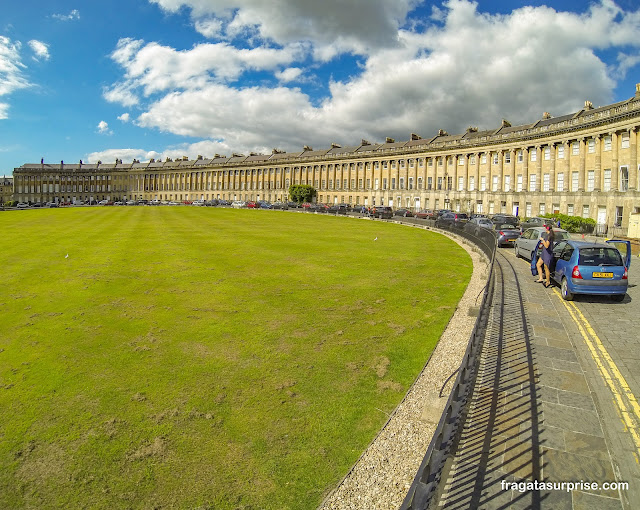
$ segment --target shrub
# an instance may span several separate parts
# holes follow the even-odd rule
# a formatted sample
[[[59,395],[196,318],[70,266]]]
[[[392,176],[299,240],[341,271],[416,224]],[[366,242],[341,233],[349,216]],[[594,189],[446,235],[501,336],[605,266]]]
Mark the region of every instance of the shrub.
[[[577,216],[570,216],[563,214],[546,214],[541,217],[559,219],[561,223],[560,227],[572,233],[593,233],[596,223],[594,219],[590,218],[584,218]]]

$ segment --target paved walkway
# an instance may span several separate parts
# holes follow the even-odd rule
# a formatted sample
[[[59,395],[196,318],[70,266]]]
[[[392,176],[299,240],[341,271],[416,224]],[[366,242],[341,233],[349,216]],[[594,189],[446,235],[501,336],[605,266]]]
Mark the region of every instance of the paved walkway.
[[[528,263],[514,258],[510,250],[500,249],[497,258],[496,289],[476,387],[439,506],[445,508],[623,509],[640,508],[640,445],[635,436],[640,430],[640,409],[635,401],[640,394],[640,259],[632,262],[628,296],[623,303],[613,303],[607,298],[577,298],[573,305],[562,301],[558,291],[533,282]],[[574,490],[551,490],[534,486],[535,482],[578,482],[582,485]],[[585,484],[629,481],[629,490],[610,490]],[[514,488],[511,483],[531,482]]]

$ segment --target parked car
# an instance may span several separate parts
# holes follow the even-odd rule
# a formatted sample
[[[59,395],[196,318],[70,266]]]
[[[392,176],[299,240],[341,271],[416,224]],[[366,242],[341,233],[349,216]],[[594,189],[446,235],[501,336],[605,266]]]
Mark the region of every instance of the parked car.
[[[253,201],[249,201],[245,203],[247,208],[255,209],[259,208],[259,204],[257,202]]]
[[[417,218],[424,219],[429,219],[433,216],[433,211],[429,209],[423,209],[418,211],[413,215]]]
[[[327,213],[329,209],[329,206],[323,203],[316,203],[311,208],[310,206],[309,211],[314,212],[323,213]]]
[[[553,226],[553,221],[552,219],[537,217],[532,217],[525,220],[521,222],[520,226],[522,233],[529,228],[536,227],[545,227],[546,225]]]
[[[125,204],[128,206],[133,206],[137,205],[137,202],[132,200],[129,200],[128,202],[127,200]]]
[[[436,221],[435,226],[441,228],[456,228],[463,229],[465,225],[469,220],[467,213],[446,212],[437,218]]]
[[[386,219],[391,219],[393,216],[393,211],[391,207],[385,206],[374,206],[371,210],[371,216],[375,218]]]
[[[26,203],[19,203],[15,206],[20,209],[28,208],[30,206]]]
[[[328,208],[327,212],[333,214],[337,214],[346,215],[348,211],[347,208],[346,204],[334,204]]]
[[[413,217],[413,213],[408,209],[404,208],[399,208],[394,211],[394,216],[409,217]]]
[[[494,226],[492,221],[485,217],[476,217],[469,220],[464,227],[464,230],[476,236],[484,229],[488,230],[492,230]]]
[[[242,208],[246,205],[244,201],[236,200],[235,200],[231,203],[231,207],[236,208]]]
[[[517,226],[512,224],[505,223],[503,224],[494,224],[494,230],[496,231],[497,239],[497,243],[499,247],[506,246],[512,246],[515,242],[520,236],[520,231]]]
[[[258,202],[260,210],[261,209],[272,209],[272,205],[270,202],[266,201],[261,201],[259,202]]]
[[[547,229],[543,227],[533,227],[525,230],[520,237],[515,240],[514,245],[515,254],[517,258],[523,257],[529,260],[534,256],[534,251],[541,236],[546,235]],[[570,233],[563,229],[553,228],[556,243],[562,240],[566,240],[571,238]]]
[[[576,294],[610,295],[615,301],[623,301],[628,287],[628,272],[631,260],[631,241],[615,240],[610,240],[605,243],[598,243],[569,240],[559,241],[554,247],[550,270],[551,279],[560,285],[563,299],[572,300]],[[537,275],[536,266],[538,255],[536,246],[531,262],[532,274]]]
[[[284,210],[288,209],[287,203],[286,205],[285,203],[278,201],[277,201],[272,204],[272,209]]]
[[[194,200],[191,205],[196,206],[205,206],[205,201],[203,200]]]
[[[518,217],[512,215],[500,214],[496,214],[490,218],[495,225],[500,226],[504,224],[513,225],[511,226],[519,227],[520,223]]]

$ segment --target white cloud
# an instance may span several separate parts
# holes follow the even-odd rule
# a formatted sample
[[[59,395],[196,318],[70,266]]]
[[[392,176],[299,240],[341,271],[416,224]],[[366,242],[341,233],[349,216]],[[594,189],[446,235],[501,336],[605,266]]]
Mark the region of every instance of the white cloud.
[[[303,71],[299,68],[295,67],[291,67],[284,70],[280,72],[275,73],[276,78],[281,82],[286,83],[293,81],[300,77]]]
[[[144,41],[126,38],[120,40],[111,58],[126,70],[126,79],[124,83],[119,83],[104,91],[104,96],[108,101],[130,106],[140,101],[137,95],[138,88],[146,96],[162,91],[178,89],[195,89],[204,87],[208,82],[223,82],[237,79],[244,72],[250,70],[274,70],[303,56],[303,47],[298,44],[293,44],[280,49],[261,47],[250,49],[238,49],[226,43],[200,44],[189,50],[180,51],[154,43],[145,44]]]
[[[124,113],[116,118],[119,118],[117,119],[124,123],[128,123],[130,120],[130,114],[128,113]]]
[[[190,8],[196,28],[209,37],[207,28],[215,21],[221,27],[217,32],[231,38],[239,34],[254,33],[263,39],[285,45],[295,41],[310,41],[318,51],[318,55],[333,55],[344,52],[366,53],[373,49],[392,46],[396,43],[397,30],[404,22],[408,14],[421,0],[351,0],[347,2],[340,0],[274,0],[267,2],[263,0],[149,0],[168,12],[176,12],[185,6]]]
[[[106,121],[102,120],[103,121],[100,121],[97,127],[98,131],[99,134],[103,134],[110,135],[113,133],[109,128],[108,124]]]
[[[147,151],[139,149],[126,148],[128,149],[110,149],[91,153],[86,156],[84,160],[88,163],[94,164],[99,161],[103,163],[114,163],[118,159],[123,161],[123,163],[130,163],[135,159],[141,161],[148,161],[152,158],[159,158],[161,154],[154,151]]]
[[[524,7],[506,15],[491,15],[477,11],[477,4],[466,0],[450,0],[434,12],[437,20],[424,19],[424,29],[394,29],[394,37],[379,39],[377,47],[357,31],[345,34],[370,51],[361,68],[353,68],[352,78],[328,83],[329,93],[320,103],[300,88],[284,85],[301,77],[300,67],[312,51],[330,51],[345,45],[330,45],[316,38],[314,49],[293,39],[282,50],[261,47],[250,50],[234,48],[230,43],[200,45],[184,52],[155,44],[123,38],[111,57],[125,69],[126,80],[115,84],[104,96],[129,107],[134,99],[143,111],[136,124],[176,134],[210,139],[199,143],[229,151],[268,151],[274,147],[295,151],[305,144],[326,148],[330,142],[357,143],[362,137],[375,141],[388,136],[406,140],[412,131],[430,137],[440,128],[459,134],[470,124],[483,128],[497,127],[503,117],[515,124],[537,120],[545,110],[557,116],[579,110],[586,98],[600,105],[612,101],[615,72],[626,72],[638,64],[640,59],[628,49],[639,47],[640,12],[624,12],[608,0],[592,6],[581,14],[559,12],[547,7]],[[281,85],[233,88],[233,80],[249,69],[272,71]],[[249,13],[268,9],[264,2],[233,2],[240,9],[230,14],[225,29],[251,26]],[[222,1],[190,0],[194,18],[225,14]],[[599,50],[623,50],[615,70],[610,68],[596,55]],[[337,13],[334,3],[322,4],[323,13],[308,22],[315,27],[327,21],[327,12]],[[180,0],[154,0],[170,12],[188,3]],[[314,10],[304,1],[287,20],[292,25],[301,9]],[[259,25],[260,36],[267,29]],[[279,10],[288,0],[278,2]]]
[[[32,58],[37,61],[41,59],[45,60],[49,60],[50,56],[49,51],[49,47],[47,44],[37,40],[30,40],[28,43],[29,46],[36,55]]]
[[[0,36],[0,97],[11,94],[12,92],[32,86],[23,74],[26,67],[21,61],[20,55],[21,43],[17,40],[14,44],[8,37]],[[0,119],[7,119],[9,107],[8,103],[0,103]]]
[[[80,19],[80,14],[78,10],[77,9],[73,9],[70,13],[66,15],[64,14],[53,14],[52,17],[61,21],[70,21],[78,19]]]

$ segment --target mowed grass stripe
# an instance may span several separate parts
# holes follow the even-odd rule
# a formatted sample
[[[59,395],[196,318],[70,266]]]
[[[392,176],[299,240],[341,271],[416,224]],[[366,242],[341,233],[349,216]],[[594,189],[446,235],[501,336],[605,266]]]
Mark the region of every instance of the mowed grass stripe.
[[[310,508],[345,474],[402,398],[437,342],[468,282],[473,267],[467,254],[453,242],[435,233],[383,223],[296,213],[184,207],[131,207],[21,211],[0,214],[4,237],[0,259],[4,274],[0,302],[0,507],[121,508],[125,507]]]

